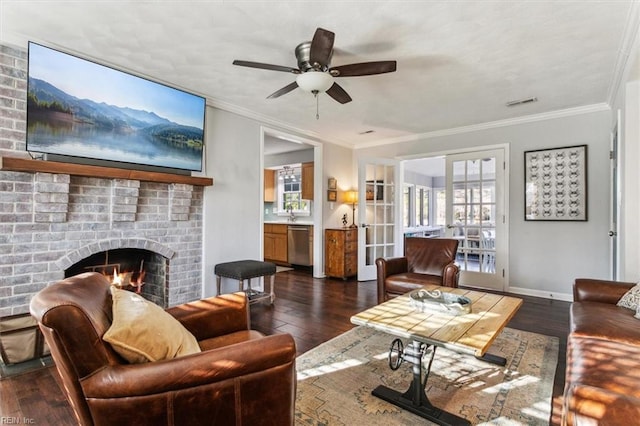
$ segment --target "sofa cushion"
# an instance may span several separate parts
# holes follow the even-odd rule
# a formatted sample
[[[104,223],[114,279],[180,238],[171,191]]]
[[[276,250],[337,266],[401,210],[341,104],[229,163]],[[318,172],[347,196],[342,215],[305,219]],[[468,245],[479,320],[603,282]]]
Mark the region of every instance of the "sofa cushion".
[[[442,277],[433,275],[407,272],[388,276],[385,281],[385,290],[390,293],[397,294],[403,294],[416,289],[421,288],[426,285],[435,285],[442,286]]]
[[[626,292],[620,299],[617,304],[617,306],[625,307],[634,311],[635,313],[638,308],[638,305],[640,305],[640,284],[637,284]]]
[[[630,419],[640,419],[640,401],[636,398],[623,394],[608,391],[604,389],[581,384],[569,384],[565,390],[563,401],[566,425],[585,425],[614,426],[634,424]]]
[[[638,368],[638,360],[640,360],[640,346],[603,339],[574,335],[569,335],[567,343],[567,366],[566,381],[574,385],[579,384],[603,389],[635,398],[640,405],[640,368]]]
[[[609,304],[594,302],[575,302],[571,304],[570,313],[570,332],[580,336],[592,337],[640,346],[640,322],[634,316],[634,312],[626,308],[619,307]]]
[[[113,319],[111,325],[102,339],[111,344],[115,351],[128,361],[132,363],[139,363],[162,360],[200,352],[200,348],[195,337],[174,318],[160,307],[135,293],[111,286]]]

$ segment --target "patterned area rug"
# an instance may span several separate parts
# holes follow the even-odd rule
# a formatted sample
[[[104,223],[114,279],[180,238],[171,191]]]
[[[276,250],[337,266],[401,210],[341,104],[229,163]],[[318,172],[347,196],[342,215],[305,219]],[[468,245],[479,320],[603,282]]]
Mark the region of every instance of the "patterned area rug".
[[[437,349],[426,388],[427,395],[433,405],[467,419],[474,425],[545,425],[549,423],[554,376],[557,363],[559,342],[557,338],[506,328],[492,345],[489,352],[507,358],[507,365],[502,367],[442,348]],[[388,367],[387,355],[393,336],[364,327],[357,327],[305,353],[297,359],[298,381],[296,408],[296,425],[326,425],[386,425],[432,424],[430,422],[371,395],[371,390],[381,384],[402,392],[406,391],[412,378],[411,367],[406,361],[396,372]]]

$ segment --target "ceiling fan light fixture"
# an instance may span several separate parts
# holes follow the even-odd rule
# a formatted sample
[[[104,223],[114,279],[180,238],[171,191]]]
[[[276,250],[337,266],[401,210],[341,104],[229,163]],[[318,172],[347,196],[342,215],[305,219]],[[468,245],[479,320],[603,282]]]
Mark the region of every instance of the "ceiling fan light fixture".
[[[327,90],[333,85],[333,77],[329,73],[318,71],[308,71],[297,76],[296,81],[297,85],[302,89],[308,92],[315,93],[325,92]]]

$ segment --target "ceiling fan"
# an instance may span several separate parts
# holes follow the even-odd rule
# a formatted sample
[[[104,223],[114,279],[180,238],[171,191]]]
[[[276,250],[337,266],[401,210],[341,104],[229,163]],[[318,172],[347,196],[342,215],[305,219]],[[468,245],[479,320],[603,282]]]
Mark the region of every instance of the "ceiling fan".
[[[299,87],[314,94],[325,92],[335,100],[342,104],[348,103],[352,100],[346,91],[334,81],[334,78],[341,77],[363,76],[387,73],[396,71],[396,61],[381,61],[357,63],[332,67],[330,63],[333,53],[333,47],[335,36],[333,32],[318,27],[311,42],[302,42],[295,49],[295,53],[298,63],[298,68],[239,60],[234,60],[233,65],[276,71],[287,72],[298,75],[295,81],[271,94],[266,99],[277,98]]]

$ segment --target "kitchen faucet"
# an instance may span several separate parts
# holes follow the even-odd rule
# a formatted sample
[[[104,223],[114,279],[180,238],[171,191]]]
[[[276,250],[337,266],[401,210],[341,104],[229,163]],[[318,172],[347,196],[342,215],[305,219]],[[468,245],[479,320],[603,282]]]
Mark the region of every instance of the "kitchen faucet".
[[[293,207],[289,204],[286,211],[290,214],[288,219],[290,222],[294,222],[296,221],[296,217],[293,210]]]

